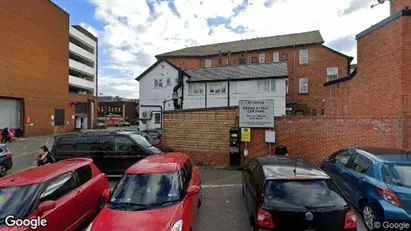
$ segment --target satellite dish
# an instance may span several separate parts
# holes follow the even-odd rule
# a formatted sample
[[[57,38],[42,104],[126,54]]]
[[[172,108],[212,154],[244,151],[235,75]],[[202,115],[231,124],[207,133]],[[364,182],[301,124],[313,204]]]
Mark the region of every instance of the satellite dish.
[[[379,4],[381,4],[385,3],[385,0],[378,0]]]

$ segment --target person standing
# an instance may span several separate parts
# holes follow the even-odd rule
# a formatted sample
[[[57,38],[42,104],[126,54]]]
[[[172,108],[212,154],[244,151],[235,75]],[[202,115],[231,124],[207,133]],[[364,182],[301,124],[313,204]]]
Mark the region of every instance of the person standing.
[[[34,163],[35,164],[38,166],[42,166],[48,164],[55,163],[55,160],[50,153],[47,146],[43,145],[45,146],[40,147],[39,154],[38,158],[37,159]]]
[[[2,138],[1,142],[4,143],[10,142],[11,141],[10,132],[8,128],[9,127],[7,127],[3,129],[2,132]]]

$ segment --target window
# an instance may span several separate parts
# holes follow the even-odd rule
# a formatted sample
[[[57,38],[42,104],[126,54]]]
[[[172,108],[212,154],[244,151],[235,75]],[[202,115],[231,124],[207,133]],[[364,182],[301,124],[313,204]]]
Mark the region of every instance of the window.
[[[238,61],[238,65],[246,65],[246,59],[244,58],[239,58]]]
[[[308,49],[302,49],[300,50],[299,51],[299,61],[300,65],[304,64],[308,64]]]
[[[63,109],[55,109],[54,118],[54,125],[57,126],[63,126],[65,123],[65,110]]]
[[[92,178],[92,173],[91,169],[89,165],[86,165],[76,170],[77,175],[79,180],[79,184],[82,185],[87,182]]]
[[[154,114],[155,124],[161,124],[161,113],[156,113]]]
[[[382,174],[384,182],[391,185],[409,188],[411,188],[411,165],[408,163],[409,164],[405,163],[401,164],[384,164],[382,168]]]
[[[299,93],[308,93],[308,78],[306,77],[302,77],[304,78],[300,78],[299,81]]]
[[[212,64],[211,59],[206,59],[205,62],[205,67],[208,68],[212,66]]]
[[[273,62],[275,63],[279,62],[279,52],[273,52]]]
[[[346,166],[348,162],[351,157],[351,155],[349,151],[343,150],[333,155],[332,159],[335,164],[345,167]]]
[[[154,79],[154,88],[158,88],[158,79]]]
[[[365,157],[359,154],[357,154],[354,159],[353,161],[353,165],[351,167],[353,170],[359,173],[365,174],[370,167],[372,166],[372,162]]]
[[[263,80],[257,80],[257,91],[260,92],[276,92],[276,83],[275,79],[265,79]]]
[[[171,84],[171,78],[167,78],[166,82],[167,80],[167,85],[170,86]]]
[[[215,90],[215,83],[210,83],[209,85],[210,91],[209,89],[209,93],[214,93],[215,92],[214,88]]]
[[[259,56],[259,63],[265,63],[265,53],[260,53]]]
[[[191,94],[203,94],[204,92],[204,87],[203,89],[204,84],[202,83],[189,83],[188,86],[189,90],[188,88],[188,93]]]
[[[209,93],[212,94],[217,94],[226,93],[226,85],[224,81],[224,83],[218,82],[220,83],[210,83],[210,86],[209,84],[210,89]]]
[[[113,151],[115,150],[114,137],[115,136],[109,135],[102,135],[104,136],[100,136],[99,143],[100,144],[99,146],[101,151]]]
[[[116,136],[115,139],[115,150],[118,151],[132,151],[135,144],[132,140],[127,137],[123,136]]]
[[[331,81],[337,79],[338,79],[339,75],[338,77],[338,67],[334,67],[332,68],[327,68],[327,81]]]
[[[257,57],[252,57],[251,62],[251,63],[255,64],[253,63],[257,63]]]
[[[55,201],[59,199],[71,191],[76,188],[76,182],[74,177],[72,173],[71,172],[66,174],[65,174],[54,179],[50,181],[45,189],[42,194],[41,194],[39,199],[41,202],[50,200]]]
[[[221,65],[222,65],[222,56],[219,56],[218,60],[218,64]]]
[[[312,112],[312,116],[317,116],[316,109],[313,109]]]
[[[281,56],[281,60],[284,61],[288,60],[288,55],[286,54],[282,54]]]
[[[288,82],[289,84],[288,80],[285,80],[286,92],[287,95],[289,92],[289,87]]]
[[[162,88],[163,86],[163,81],[164,80],[160,79],[158,81],[158,88]]]

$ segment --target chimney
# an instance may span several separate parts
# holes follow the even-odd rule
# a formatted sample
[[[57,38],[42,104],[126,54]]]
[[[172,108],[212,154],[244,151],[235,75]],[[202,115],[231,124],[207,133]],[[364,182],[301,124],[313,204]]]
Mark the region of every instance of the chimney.
[[[227,65],[230,66],[231,64],[231,51],[229,50],[227,54]]]

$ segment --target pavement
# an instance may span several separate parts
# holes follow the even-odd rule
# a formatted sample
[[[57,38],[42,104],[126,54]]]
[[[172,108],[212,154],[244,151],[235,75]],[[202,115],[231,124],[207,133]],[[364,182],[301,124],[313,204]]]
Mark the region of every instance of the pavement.
[[[249,222],[243,197],[241,191],[241,171],[229,170],[206,167],[200,167],[200,174],[202,182],[203,198],[203,203],[199,210],[195,231],[217,231],[221,230],[228,231],[250,231]],[[43,145],[52,146],[53,140],[51,136],[43,136],[39,137],[29,138],[13,143],[7,145],[13,154],[14,167],[8,173],[8,174],[31,167],[38,154],[39,147]],[[357,213],[358,225],[358,231],[366,231],[359,215]],[[110,187],[114,188],[120,178],[109,178]],[[85,230],[85,228],[79,230]]]

